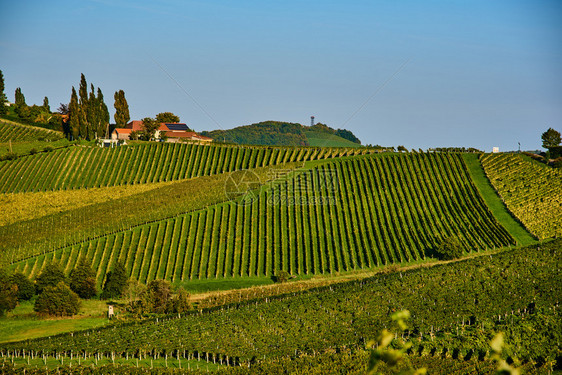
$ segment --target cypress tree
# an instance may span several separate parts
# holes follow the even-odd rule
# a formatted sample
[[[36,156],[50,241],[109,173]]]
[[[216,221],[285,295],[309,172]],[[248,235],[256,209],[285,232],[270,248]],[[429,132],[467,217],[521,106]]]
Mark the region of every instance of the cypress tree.
[[[21,90],[22,89],[18,87],[15,91],[15,105],[18,106],[24,106],[26,105],[25,98]]]
[[[79,119],[80,115],[80,111],[79,107],[77,94],[75,89],[76,88],[72,87],[71,99],[69,104],[68,111],[69,118],[67,122],[68,131],[67,134],[68,137],[72,136],[76,140],[79,136],[80,121]]]
[[[3,75],[2,70],[0,70],[0,115],[5,114],[7,111],[5,104],[7,100],[4,92],[5,88],[4,78]]]
[[[100,126],[98,130],[98,135],[99,137],[102,133],[103,134],[107,137],[110,135],[106,134],[108,123],[109,125],[110,117],[107,105],[105,104],[104,99],[102,92],[100,88],[98,88],[97,91],[97,100],[99,107],[100,112],[99,116],[100,120]]]
[[[130,118],[129,109],[127,101],[125,97],[125,94],[123,90],[118,90],[120,91],[115,92],[114,98],[115,100],[114,105],[116,112],[114,116],[115,121],[118,128],[122,128],[129,122]]]
[[[51,112],[50,109],[49,101],[47,96],[45,96],[43,102],[43,107],[46,108],[44,109],[50,113]]]
[[[101,296],[102,300],[103,299],[117,298],[121,296],[125,289],[127,285],[128,279],[127,273],[124,265],[120,262],[118,262],[113,269],[114,270],[108,272]]]
[[[99,111],[100,113],[99,107],[95,93],[94,85],[91,83],[91,90],[89,95],[87,111],[88,123],[88,139],[92,139],[97,138],[98,134],[97,133],[99,125]]]
[[[79,99],[79,136],[83,138],[88,138],[88,127],[89,129],[88,120],[88,96],[87,83],[83,72],[81,75],[81,79],[78,93]]]

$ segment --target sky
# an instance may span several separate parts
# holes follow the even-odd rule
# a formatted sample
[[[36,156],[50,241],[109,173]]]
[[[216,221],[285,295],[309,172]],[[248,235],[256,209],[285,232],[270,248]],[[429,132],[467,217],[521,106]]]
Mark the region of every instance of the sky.
[[[310,116],[334,128],[348,128],[366,144],[425,149],[432,147],[474,147],[489,152],[495,145],[502,150],[530,150],[541,149],[541,134],[550,127],[562,131],[562,1],[477,0],[469,1],[333,1],[299,0],[178,1],[110,0],[56,1],[23,0],[0,3],[0,68],[3,72],[9,101],[14,101],[14,90],[20,86],[28,104],[41,104],[47,95],[52,109],[69,102],[72,85],[78,88],[81,73],[103,92],[113,120],[113,93],[123,89],[130,108],[131,119],[139,119],[169,110],[197,131],[229,128],[270,120],[310,124]]]

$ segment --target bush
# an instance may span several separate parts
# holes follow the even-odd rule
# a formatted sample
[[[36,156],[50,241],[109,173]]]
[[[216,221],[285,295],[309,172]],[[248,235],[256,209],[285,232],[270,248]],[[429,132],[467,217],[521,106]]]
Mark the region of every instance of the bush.
[[[46,287],[53,287],[61,282],[66,282],[67,280],[61,267],[56,263],[51,263],[45,267],[41,274],[36,278],[35,285],[36,293],[41,294]]]
[[[77,313],[79,310],[81,302],[77,294],[72,291],[68,285],[61,281],[55,287],[47,286],[39,296],[36,301],[33,310],[41,314],[45,314],[53,316],[71,316]]]
[[[274,277],[274,282],[281,283],[287,282],[289,280],[290,276],[290,274],[286,271],[278,271]]]
[[[106,299],[117,298],[121,297],[124,291],[127,286],[128,279],[126,270],[122,262],[118,262],[113,269],[114,270],[108,272],[101,296],[102,299]]]
[[[33,283],[22,273],[18,272],[11,275],[10,280],[13,284],[17,285],[18,291],[17,297],[19,301],[31,299],[35,293],[35,288]]]
[[[456,259],[462,256],[463,252],[462,245],[457,237],[448,237],[443,239],[436,249],[436,252],[438,259],[445,260],[449,260]]]
[[[4,316],[5,312],[13,310],[16,306],[18,301],[17,295],[18,291],[17,285],[14,284],[6,271],[0,269],[0,316]]]
[[[46,152],[50,152],[54,150],[55,149],[51,146],[45,146],[43,150]]]
[[[88,299],[92,298],[97,294],[96,281],[96,276],[94,272],[91,267],[91,263],[87,259],[83,257],[79,261],[75,268],[71,271],[69,283],[71,290],[78,294],[81,298]]]

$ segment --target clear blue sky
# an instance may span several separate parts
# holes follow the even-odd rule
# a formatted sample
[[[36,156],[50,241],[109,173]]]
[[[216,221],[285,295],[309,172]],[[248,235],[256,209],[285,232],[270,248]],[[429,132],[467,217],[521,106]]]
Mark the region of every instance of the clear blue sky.
[[[540,134],[550,126],[562,132],[562,2],[558,1],[304,1],[173,1],[111,0],[81,1],[3,1],[0,7],[0,68],[4,74],[8,99],[13,101],[15,87],[21,87],[28,104],[40,104],[47,95],[53,108],[69,100],[72,85],[78,86],[81,73],[103,91],[113,119],[113,93],[123,88],[134,120],[166,111],[174,112],[197,131],[228,128],[268,120],[308,123],[310,116],[333,127],[349,128],[365,143],[422,148],[445,146],[475,147],[489,151],[495,145],[506,151],[516,149],[519,141],[524,149],[540,149]]]

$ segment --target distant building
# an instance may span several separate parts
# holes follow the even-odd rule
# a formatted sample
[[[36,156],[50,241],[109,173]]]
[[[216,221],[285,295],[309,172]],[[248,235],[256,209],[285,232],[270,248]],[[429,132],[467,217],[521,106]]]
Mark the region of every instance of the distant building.
[[[190,130],[188,126],[184,123],[161,123],[155,133],[155,138],[158,139],[165,137],[167,142],[178,143],[176,142],[204,143],[208,143],[212,142],[212,138],[202,136]],[[128,140],[132,131],[141,132],[143,131],[142,121],[135,120],[130,122],[123,128],[115,128],[111,135],[112,140]]]
[[[492,152],[493,153],[498,153],[500,152],[499,147],[493,147]]]

